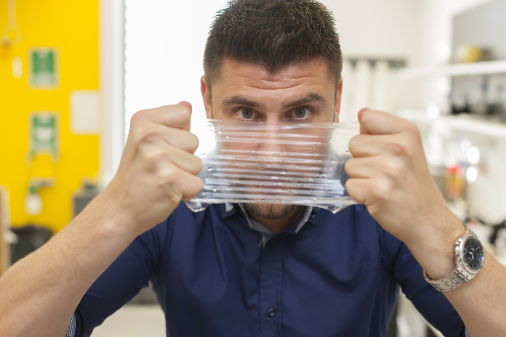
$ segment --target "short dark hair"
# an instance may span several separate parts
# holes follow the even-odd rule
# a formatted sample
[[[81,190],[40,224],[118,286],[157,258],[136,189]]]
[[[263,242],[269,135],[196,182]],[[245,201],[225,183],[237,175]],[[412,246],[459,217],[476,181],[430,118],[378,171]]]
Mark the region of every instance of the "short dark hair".
[[[334,28],[335,21],[332,13],[322,3],[312,0],[229,0],[227,7],[217,13],[211,26],[204,54],[204,69],[206,81],[210,87],[212,81],[218,77],[223,60],[228,58],[233,60],[261,65],[271,73],[275,73],[284,67],[293,64],[305,62],[317,57],[323,57],[327,64],[330,75],[334,77],[337,85],[340,81],[343,61],[338,35]]]

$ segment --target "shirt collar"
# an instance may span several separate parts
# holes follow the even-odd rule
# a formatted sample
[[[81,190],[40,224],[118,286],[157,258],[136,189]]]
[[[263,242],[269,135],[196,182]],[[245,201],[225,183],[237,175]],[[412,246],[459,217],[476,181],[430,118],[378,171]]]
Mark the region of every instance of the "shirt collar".
[[[254,220],[249,218],[242,204],[225,203],[222,207],[222,215],[225,219],[235,214],[238,211],[235,209],[240,209],[242,213],[245,217],[248,223],[251,228],[267,234],[271,232],[264,226]],[[302,228],[310,219],[315,217],[316,208],[312,207],[307,207],[301,218],[297,226],[294,230],[290,231],[287,227],[288,233],[293,231],[292,235],[298,233]],[[311,221],[312,225],[314,223]]]
[[[229,203],[219,204],[220,207],[222,219],[225,219],[231,217],[237,213],[236,209],[233,204]]]

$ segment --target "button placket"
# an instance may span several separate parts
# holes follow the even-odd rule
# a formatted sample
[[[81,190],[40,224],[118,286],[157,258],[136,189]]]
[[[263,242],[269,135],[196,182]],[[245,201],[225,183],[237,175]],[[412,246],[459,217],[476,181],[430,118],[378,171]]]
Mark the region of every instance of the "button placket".
[[[278,310],[280,292],[281,270],[281,261],[280,250],[281,246],[280,238],[270,239],[268,246],[262,249],[261,264],[260,293],[260,307],[261,335],[264,337],[274,337],[279,335],[279,320],[280,318]]]

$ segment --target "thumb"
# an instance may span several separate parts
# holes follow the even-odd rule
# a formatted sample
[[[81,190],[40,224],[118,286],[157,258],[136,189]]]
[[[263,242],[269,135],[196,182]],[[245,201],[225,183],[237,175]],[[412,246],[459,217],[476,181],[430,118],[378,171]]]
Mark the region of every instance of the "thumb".
[[[358,113],[358,118],[359,122],[361,121],[363,114],[367,111],[372,109],[365,107],[367,108],[362,108]]]
[[[182,101],[177,104],[182,105],[190,109],[190,114],[192,110],[192,105],[188,102],[186,101]]]
[[[364,113],[372,109],[368,108],[362,108],[358,113],[358,119],[360,123],[360,133],[363,134],[368,134],[370,133],[365,126],[364,124],[363,126],[362,120]]]
[[[185,101],[182,101],[177,104],[178,105],[184,106],[189,112],[190,113],[190,117],[184,125],[182,125],[182,128],[188,131],[192,130],[191,129],[191,120],[192,110],[192,106],[189,102]]]

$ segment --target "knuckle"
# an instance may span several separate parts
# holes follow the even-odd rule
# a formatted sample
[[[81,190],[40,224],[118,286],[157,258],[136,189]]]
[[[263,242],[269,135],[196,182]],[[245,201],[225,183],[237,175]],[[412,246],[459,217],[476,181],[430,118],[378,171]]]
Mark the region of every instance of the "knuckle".
[[[354,163],[353,160],[355,158],[352,158],[347,160],[344,166],[345,172],[348,173],[349,176],[351,172],[352,172]]]
[[[173,165],[166,165],[168,166],[164,167],[158,171],[158,178],[161,184],[164,185],[173,185],[177,182],[179,174],[178,175],[177,168]]]
[[[391,143],[390,142],[390,147],[393,153],[400,156],[407,156],[409,152],[409,146],[407,142],[404,140],[400,139]]]
[[[181,105],[177,105],[173,107],[175,108],[170,110],[173,119],[178,121],[178,123],[186,123],[190,121],[191,119],[191,113],[189,108],[185,106]]]
[[[196,182],[198,189],[199,192],[203,187],[203,183],[204,184],[202,179],[198,177],[196,177],[197,182]]]
[[[408,122],[406,126],[406,132],[411,135],[417,137],[421,136],[420,135],[420,132],[418,127],[417,126],[413,124]]]
[[[135,125],[145,119],[148,113],[148,110],[140,110],[132,115],[131,120],[131,125]]]
[[[353,186],[352,187],[351,179],[348,179],[345,183],[344,188],[345,186],[345,188],[348,193],[352,192],[351,190]]]
[[[182,192],[180,191],[176,191],[172,190],[167,196],[168,200],[171,204],[176,205],[180,203],[182,198]]]
[[[144,127],[138,131],[138,141],[140,142],[153,143],[155,139],[159,137],[159,132],[153,128],[149,127]]]
[[[353,153],[356,149],[358,145],[360,138],[359,140],[360,135],[359,135],[352,137],[348,145],[349,151]]]
[[[201,171],[203,167],[203,163],[202,159],[199,158],[194,156],[195,160],[194,158],[195,164],[194,163],[195,169],[195,174],[197,174]]]
[[[369,110],[364,111],[361,118],[360,123],[366,126],[367,126],[371,123],[372,123],[375,116],[378,112],[374,110],[369,109]]]
[[[188,106],[180,104],[179,104],[175,106],[179,108],[179,112],[185,117],[189,119],[191,118],[191,110]]]
[[[348,179],[345,184],[345,188],[348,195],[350,196],[356,201],[360,203],[365,203],[366,201],[366,196],[367,196],[356,183],[356,180],[352,179]]]
[[[197,136],[191,133],[190,133],[192,137],[190,138],[192,139],[191,142],[192,142],[191,145],[193,146],[191,146],[194,151],[199,147],[199,140]]]
[[[369,192],[376,200],[387,200],[391,189],[389,183],[384,180],[382,180],[376,179],[376,180],[372,182]]]
[[[345,184],[345,188],[348,193],[353,196],[354,192],[355,192],[354,188],[353,181],[352,179],[348,179]]]
[[[203,186],[203,180],[196,176],[193,176],[191,180],[191,186],[188,191],[185,191],[185,197],[190,198],[192,198],[196,196],[201,190]]]
[[[384,171],[386,175],[392,178],[398,177],[401,174],[402,170],[401,165],[398,164],[398,163],[390,161],[391,162],[387,162],[384,166]]]
[[[148,163],[149,167],[156,168],[160,165],[160,163],[167,161],[169,157],[168,153],[165,152],[158,149],[150,150],[146,149],[146,147],[143,147],[144,150],[143,153],[144,160]]]
[[[363,111],[362,115],[361,122],[363,121],[367,121],[372,115],[373,114],[373,110],[369,109],[365,109],[367,110]]]
[[[197,136],[193,134],[188,131],[180,131],[178,132],[183,132],[177,142],[175,146],[187,152],[194,153],[197,149],[199,145],[199,141]]]

